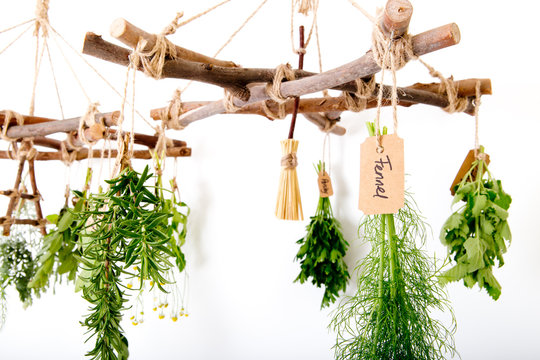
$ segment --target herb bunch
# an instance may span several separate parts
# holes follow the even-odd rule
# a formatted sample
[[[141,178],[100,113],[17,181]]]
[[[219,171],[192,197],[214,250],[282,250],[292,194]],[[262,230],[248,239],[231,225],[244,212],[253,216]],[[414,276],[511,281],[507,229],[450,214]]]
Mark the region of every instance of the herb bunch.
[[[453,335],[455,328],[455,322],[450,304],[444,291],[438,281],[436,265],[416,243],[423,244],[426,238],[426,225],[411,201],[406,199],[405,205],[396,215],[392,214],[366,216],[359,228],[359,232],[372,246],[371,250],[356,269],[358,289],[356,294],[346,298],[335,312],[331,326],[337,334],[337,342],[335,346],[336,359],[374,360],[387,359],[403,360],[444,359],[446,353],[455,354]],[[430,313],[434,310],[451,313],[454,327],[447,329],[441,321],[431,318]]]
[[[49,284],[51,276],[54,274],[54,282],[61,281],[63,276],[67,277],[67,281],[75,281],[80,262],[81,252],[82,247],[80,235],[84,222],[79,218],[79,214],[85,210],[87,205],[87,194],[92,172],[89,167],[87,174],[83,191],[74,191],[76,202],[73,208],[68,207],[67,202],[65,207],[57,214],[47,216],[47,220],[56,226],[43,238],[43,243],[38,253],[37,258],[39,264],[36,272],[28,286],[37,289],[45,289]]]
[[[483,155],[473,162],[470,169],[456,188],[453,205],[463,200],[465,204],[458,209],[447,219],[442,228],[440,238],[443,244],[448,247],[449,255],[457,264],[442,274],[441,279],[442,284],[463,279],[465,286],[472,288],[476,283],[481,288],[485,289],[494,300],[498,299],[501,293],[501,286],[493,274],[492,268],[498,261],[498,267],[504,265],[503,255],[507,250],[507,245],[511,240],[511,233],[507,220],[509,207],[513,199],[504,191],[500,180],[494,179],[488,169]],[[483,154],[483,148],[480,148],[480,154]]]
[[[304,283],[310,278],[312,283],[318,287],[324,286],[325,288],[321,304],[321,308],[327,307],[337,299],[340,291],[345,291],[350,276],[348,270],[347,265],[343,259],[346,253],[349,244],[343,237],[338,220],[334,217],[329,197],[320,197],[315,215],[311,217],[311,220],[306,229],[308,234],[296,242],[301,245],[295,259],[301,262],[301,271],[295,280]],[[324,170],[324,163],[320,161],[316,168],[318,173]]]
[[[410,196],[406,196],[404,206],[395,214],[370,215],[365,217],[358,230],[360,236],[372,245],[370,252],[356,268],[358,289],[356,294],[345,298],[334,313],[330,326],[337,334],[335,354],[337,360],[421,360],[444,359],[446,353],[455,354],[453,335],[455,331],[455,318],[446,294],[437,278],[438,270],[435,262],[420,248],[426,240],[426,225],[414,202]],[[452,328],[447,329],[441,321],[430,317],[430,313],[435,310],[449,313],[452,317]],[[371,136],[375,136],[375,125],[368,122],[367,127]],[[383,128],[383,135],[387,131]]]
[[[107,181],[111,187],[106,193],[90,194],[88,201],[88,209],[80,213],[84,225],[82,258],[83,270],[79,276],[84,298],[91,303],[90,313],[84,323],[92,337],[96,338],[95,347],[87,354],[94,359],[125,359],[129,355],[127,342],[120,324],[126,300],[125,288],[122,284],[122,274],[140,277],[140,289],[145,280],[151,280],[161,291],[165,291],[162,285],[168,283],[166,275],[175,265],[181,272],[185,265],[184,255],[180,249],[185,237],[185,224],[187,216],[181,213],[177,208],[186,204],[176,202],[174,196],[167,200],[163,198],[163,189],[157,185],[153,189],[145,184],[152,177],[147,166],[141,174],[129,168],[123,170],[117,178]],[[127,271],[128,266],[137,269],[135,274]]]

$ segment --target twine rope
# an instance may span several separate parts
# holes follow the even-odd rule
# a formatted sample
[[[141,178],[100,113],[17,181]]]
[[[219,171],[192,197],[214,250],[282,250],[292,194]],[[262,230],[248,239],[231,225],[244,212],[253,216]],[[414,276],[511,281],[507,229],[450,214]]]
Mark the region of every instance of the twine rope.
[[[37,0],[35,12],[36,17],[35,24],[34,36],[39,36],[40,29],[43,37],[48,37],[48,30],[49,20],[48,16],[49,4],[49,0]]]
[[[294,53],[298,55],[305,54],[315,28],[317,23],[317,16],[319,4],[319,0],[291,0],[291,10],[290,31],[290,35],[293,54]],[[295,8],[298,3],[299,6],[297,12],[306,16],[308,16],[310,12],[313,12],[313,17],[309,32],[306,40],[302,48],[295,48],[294,31],[295,27],[294,24],[294,20]],[[305,10],[309,8],[309,11]]]
[[[347,109],[354,112],[359,112],[365,110],[367,106],[368,99],[372,96],[375,89],[376,85],[375,77],[371,77],[371,79],[367,82],[359,78],[355,80],[357,90],[353,93],[346,91],[343,92],[343,94]]]
[[[297,158],[296,153],[292,152],[294,153],[289,153],[285,155],[281,158],[281,166],[285,169],[294,169],[298,166],[298,162]]]
[[[183,113],[182,108],[181,91],[178,87],[175,91],[172,98],[169,103],[167,107],[160,112],[160,118],[166,129],[182,130],[186,127],[180,124],[180,117]]]
[[[93,102],[89,104],[87,109],[84,115],[80,117],[79,123],[78,132],[80,140],[85,144],[91,148],[97,141],[90,141],[86,138],[85,131],[86,128],[89,128],[96,124],[95,117],[98,112],[98,108],[99,104],[98,102]]]
[[[17,125],[21,126],[24,125],[24,119],[23,115],[11,110],[5,110],[4,113],[4,122],[2,127],[2,131],[0,135],[2,139],[8,141],[13,142],[17,140],[14,138],[10,138],[7,134],[10,123],[12,119],[16,120]]]
[[[239,106],[238,106],[234,104],[234,96],[229,90],[225,89],[224,88],[224,93],[223,104],[225,108],[225,110],[229,113],[234,113],[243,107]]]
[[[295,79],[295,73],[290,64],[280,64],[276,68],[272,83],[266,85],[266,91],[270,98],[275,101],[279,104],[281,104],[287,101],[287,97],[283,97],[281,93],[281,84],[284,78],[285,79],[290,81]]]
[[[486,156],[485,153],[479,153],[478,151],[480,147],[479,142],[479,108],[481,104],[481,89],[480,91],[481,84],[478,80],[475,87],[475,98],[474,103],[475,107],[474,111],[475,119],[475,146],[474,148],[475,158],[481,160],[485,160]]]
[[[261,104],[263,110],[266,116],[272,120],[276,120],[283,119],[286,117],[286,104],[284,103],[277,103],[278,108],[278,112],[276,113],[272,111],[268,105],[270,100],[265,100],[267,101],[262,101]]]

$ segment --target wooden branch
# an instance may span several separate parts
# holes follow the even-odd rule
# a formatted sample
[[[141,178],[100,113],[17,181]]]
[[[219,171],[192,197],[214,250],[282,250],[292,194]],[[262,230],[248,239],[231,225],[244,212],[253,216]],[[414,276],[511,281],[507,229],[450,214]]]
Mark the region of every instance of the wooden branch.
[[[28,159],[29,167],[29,174],[33,195],[38,197],[38,200],[34,201],[35,208],[37,221],[40,223],[39,228],[42,235],[46,235],[47,233],[45,225],[41,223],[43,219],[43,215],[39,198],[41,198],[37,185],[35,174],[35,163],[34,159]]]
[[[177,78],[208,83],[225,88],[243,89],[233,93],[242,100],[247,102],[251,93],[245,88],[247,84],[262,82],[272,82],[276,69],[240,68],[229,68],[197,63],[180,59],[166,61],[163,70],[163,77],[170,78]],[[357,75],[362,78],[372,75],[380,70],[372,56],[370,51],[361,58],[343,66],[322,74],[316,74],[311,72],[296,70],[295,74],[296,78],[306,82],[305,77],[319,76],[319,80],[325,79],[325,82],[318,85],[312,85],[306,93],[318,92],[313,87],[324,90],[329,88],[355,92],[356,88],[354,81]],[[457,44],[460,38],[459,31],[456,24],[450,24],[426,32],[413,37],[412,41],[415,54],[420,55]],[[118,46],[105,41],[98,35],[91,33],[87,33],[84,42],[83,53],[125,66],[129,65],[130,50]],[[282,95],[292,96],[305,94],[288,94],[282,89]],[[284,82],[282,86],[287,88],[291,82]],[[317,81],[308,79],[307,84]]]
[[[449,105],[448,99],[439,88],[439,84],[415,84],[415,85],[403,88],[398,88],[398,105],[406,107],[416,104],[425,104],[444,108]],[[339,117],[339,112],[348,110],[346,103],[343,97],[332,97],[328,98],[302,98],[299,105],[299,113],[338,112],[334,117]],[[470,90],[474,96],[476,79],[467,79],[454,82],[458,89],[458,96],[470,96]],[[244,106],[234,114],[254,114],[267,117],[262,107],[261,101]],[[186,113],[190,111],[210,104],[212,102],[206,101],[188,102],[182,103],[182,112]],[[391,106],[391,86],[385,86],[383,92],[383,106]],[[481,83],[481,94],[491,94],[491,83],[489,79],[480,79]],[[377,103],[376,97],[378,93],[378,86],[373,93],[373,98],[368,101],[367,105],[367,109],[376,107]],[[150,115],[154,120],[160,120],[160,112],[167,108],[160,108],[151,110]],[[272,101],[268,101],[267,105],[271,111],[277,112],[278,108],[276,103]],[[286,102],[285,112],[289,115],[292,111],[292,101]],[[474,106],[471,101],[469,106],[465,112],[470,115],[474,115]]]
[[[402,36],[407,30],[412,16],[413,10],[412,4],[407,0],[389,0],[386,5],[380,22],[381,28],[387,37],[394,36],[394,38]]]
[[[43,136],[59,132],[64,132],[77,131],[79,127],[80,117],[74,118],[63,120],[58,120],[48,119],[45,121],[41,121],[47,118],[38,118],[42,120],[27,125],[20,125],[10,126],[7,132],[7,136],[11,138],[23,138],[37,136]],[[120,115],[119,110],[114,112],[106,113],[100,113],[95,115],[96,122],[102,122],[106,126],[113,126],[117,124],[117,121]],[[25,115],[25,123],[27,118]],[[2,118],[5,116],[2,113]]]
[[[166,149],[166,157],[186,157],[191,156],[191,148],[185,147],[174,147]],[[62,154],[59,152],[38,152],[34,160],[40,161],[62,160]],[[136,159],[151,159],[151,153],[147,150],[135,150],[133,156]],[[79,161],[87,159],[89,154],[89,149],[83,149],[79,151],[76,151],[76,156],[75,160]],[[8,151],[0,151],[0,159],[10,159]],[[99,158],[101,155],[101,150],[97,149],[92,152],[92,158]],[[111,157],[117,157],[117,150],[111,150]],[[106,149],[105,152],[108,156],[108,152]]]
[[[460,97],[470,97],[476,95],[476,86],[477,82],[480,82],[480,91],[482,95],[492,95],[492,85],[490,79],[469,79],[457,81],[453,81],[457,89],[457,95]],[[440,83],[431,83],[429,84],[417,83],[407,88],[416,89],[441,94],[445,94],[445,90]]]
[[[315,113],[303,113],[303,116],[309,121],[318,126],[318,128],[322,131],[324,131],[327,121],[332,119],[327,119],[324,114],[318,113],[319,112]],[[346,129],[338,125],[335,125],[330,131],[330,133],[341,136],[345,135],[346,131]],[[339,120],[339,118],[335,119],[332,120],[340,121]]]
[[[0,217],[0,226],[4,226],[5,227],[12,224],[16,224],[38,226],[44,226],[45,222],[47,222],[46,218],[41,222],[35,219],[11,219],[11,221],[7,221],[6,217]]]
[[[26,160],[25,158],[19,160],[19,164],[13,189],[18,191],[20,185],[23,169],[24,171],[24,164]],[[6,213],[6,218],[11,218],[13,211],[18,200],[18,196],[13,196],[15,197],[10,197],[10,199]],[[3,229],[3,236],[8,236],[10,233],[10,223],[4,224]]]
[[[134,140],[135,144],[143,145],[151,149],[155,148],[160,137],[156,136],[136,133],[134,135]],[[172,139],[173,147],[186,147],[187,143],[184,141]],[[113,129],[108,129],[108,134],[112,140],[117,140],[117,130]],[[125,132],[122,133],[125,134]]]
[[[142,51],[150,51],[156,44],[156,34],[150,34],[130,23],[126,19],[118,18],[111,24],[110,31],[111,35],[132,48],[136,48],[138,43],[141,38],[146,41],[146,45]],[[237,67],[237,65],[230,61],[226,61],[215,59],[175,45],[176,49],[176,56],[179,58],[190,61],[225,67]]]
[[[34,195],[26,193],[21,193],[17,195],[19,196],[19,197],[26,200],[34,201],[41,198],[42,197],[38,194],[39,195]],[[2,190],[4,191],[0,191],[0,195],[11,196],[12,193],[13,195],[13,190]]]

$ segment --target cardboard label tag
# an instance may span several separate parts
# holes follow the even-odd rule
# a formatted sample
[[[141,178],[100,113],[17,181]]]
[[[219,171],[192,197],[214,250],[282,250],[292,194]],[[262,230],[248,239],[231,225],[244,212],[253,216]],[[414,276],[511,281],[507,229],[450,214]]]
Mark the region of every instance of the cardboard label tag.
[[[361,146],[359,208],[366,215],[395,213],[404,206],[404,141],[395,134],[381,136],[381,143],[382,149],[378,153],[378,146],[376,136],[368,137]]]
[[[452,197],[455,193],[454,188],[461,182],[463,178],[467,173],[475,160],[475,152],[472,148],[468,153],[457,174],[450,188],[451,193]],[[490,162],[490,158],[488,154],[485,154],[485,161],[488,166]],[[474,180],[476,177],[476,171],[473,171],[472,176]]]
[[[319,173],[318,180],[318,184],[320,193],[320,197],[329,197],[333,195],[333,189],[330,177],[327,173],[328,172],[324,171]]]

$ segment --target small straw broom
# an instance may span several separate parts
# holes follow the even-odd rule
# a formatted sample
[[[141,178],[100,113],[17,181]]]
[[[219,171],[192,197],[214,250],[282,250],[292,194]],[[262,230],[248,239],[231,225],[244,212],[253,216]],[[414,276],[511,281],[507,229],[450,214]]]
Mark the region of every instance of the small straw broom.
[[[299,98],[295,98],[294,109],[292,116],[288,139],[281,141],[282,158],[281,163],[282,168],[280,175],[279,186],[275,214],[278,219],[287,220],[303,220],[303,215],[300,192],[296,167],[298,163],[296,155],[298,147],[299,141],[293,139],[294,131],[299,103]],[[304,27],[300,25],[300,48],[304,49]],[[303,69],[303,52],[299,52],[299,69]]]

